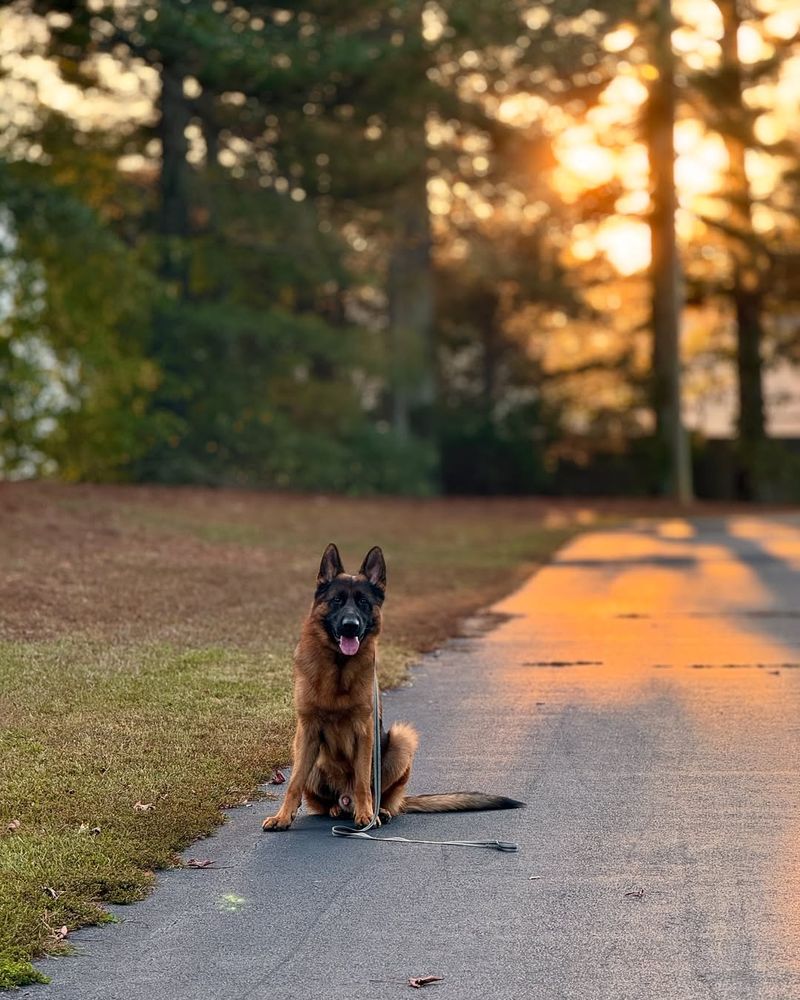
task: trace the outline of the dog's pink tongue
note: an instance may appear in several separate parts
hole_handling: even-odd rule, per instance
[[[356,637],[341,636],[339,639],[339,646],[341,651],[344,655],[351,656],[357,654],[360,644],[360,640]]]

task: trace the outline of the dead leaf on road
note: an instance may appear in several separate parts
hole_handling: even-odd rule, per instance
[[[277,785],[285,783],[286,777],[280,769],[276,769],[272,777],[268,783],[273,785]]]
[[[630,890],[625,892],[623,896],[630,897],[640,899],[644,897],[644,888],[640,887],[639,888]]]
[[[211,867],[216,863],[211,859],[201,859],[189,858],[186,863],[186,867],[197,869],[206,869]]]
[[[413,988],[421,988],[436,982],[440,982],[443,981],[443,977],[428,975],[429,976],[414,977],[410,977],[408,981],[408,985]]]

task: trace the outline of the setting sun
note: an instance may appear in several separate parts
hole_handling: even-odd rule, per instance
[[[617,182],[629,193],[616,201],[617,216],[588,231],[586,226],[573,236],[572,257],[577,261],[593,260],[600,252],[623,277],[645,270],[651,258],[644,217],[649,209],[649,171],[645,146],[632,139],[631,129],[646,102],[650,66],[623,64],[622,71],[601,93],[599,103],[580,117],[568,115],[552,145],[557,163],[552,176],[557,191],[567,203],[579,203],[590,190]],[[720,210],[711,200],[722,191],[729,162],[724,138],[694,117],[687,105],[675,125],[675,174],[679,206],[678,230],[683,239],[696,235],[695,215],[717,215]],[[767,146],[788,139],[795,128],[796,98],[800,69],[800,56],[786,59],[776,83],[758,82],[745,91],[744,100],[753,107],[767,101],[772,109],[756,117],[753,128],[757,138]],[[672,34],[676,53],[692,70],[718,66],[722,25],[719,10],[712,0],[678,0],[676,10],[684,24]],[[770,40],[792,37],[800,25],[800,4],[795,1],[775,9],[763,23],[765,34],[752,23],[744,23],[738,34],[739,56],[746,65],[769,57],[775,50]],[[747,172],[754,197],[767,199],[779,182],[783,167],[779,157],[748,149]],[[605,36],[603,44],[607,52],[622,52],[635,43],[635,31],[625,23]],[[775,225],[774,213],[765,205],[755,205],[753,220],[758,231],[767,232]]]

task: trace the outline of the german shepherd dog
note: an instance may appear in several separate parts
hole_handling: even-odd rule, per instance
[[[358,827],[369,825],[373,814],[371,779],[374,733],[373,710],[373,674],[386,587],[386,566],[381,548],[370,548],[356,576],[346,574],[336,545],[330,543],[322,556],[312,607],[304,623],[294,658],[294,696],[297,724],[294,740],[294,763],[285,798],[277,814],[263,820],[264,831],[283,831],[290,827],[304,797],[309,813],[334,817],[351,816]],[[386,732],[381,721],[381,799],[377,826],[400,813],[421,813],[518,808],[524,804],[509,798],[473,792],[409,796],[405,794],[419,737],[409,724],[396,722]]]

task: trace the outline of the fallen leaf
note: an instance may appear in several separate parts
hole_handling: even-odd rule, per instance
[[[216,863],[211,859],[201,859],[189,858],[186,863],[186,867],[197,869],[206,869],[211,867]]]
[[[276,785],[282,784],[286,782],[286,777],[280,769],[276,769],[272,777],[269,782],[269,784]]]
[[[627,891],[626,891],[623,896],[636,898],[641,899],[644,895],[644,888],[640,887],[639,888]]]
[[[42,891],[52,898],[54,900],[58,899],[59,894],[56,890],[51,887],[47,885],[42,886]]]
[[[49,921],[50,915],[46,909],[43,917],[41,918],[44,925],[56,941],[64,940],[68,935],[69,931],[67,926],[63,924],[60,928],[56,928],[51,925]]]
[[[151,812],[156,807],[154,802],[144,803],[140,800],[135,803],[133,807],[134,811],[138,812],[147,813]]]
[[[408,985],[418,989],[424,987],[433,983],[443,981],[443,977],[428,975],[429,976],[413,977],[409,978]]]
[[[95,826],[89,831],[92,836],[96,836],[100,834],[101,833],[101,829],[99,826]]]
[[[16,832],[21,826],[21,822],[17,819],[12,819],[9,823],[7,827],[7,832],[12,833]]]
[[[539,875],[531,875],[530,877],[529,875],[529,880],[539,880],[543,878],[543,876]]]

